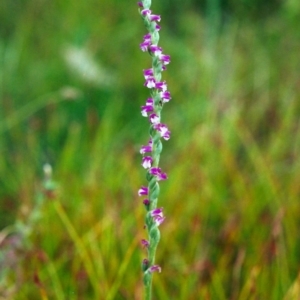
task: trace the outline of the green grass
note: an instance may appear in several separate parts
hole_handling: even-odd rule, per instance
[[[146,236],[143,227],[144,209],[136,190],[145,182],[145,175],[140,165],[139,147],[147,142],[147,121],[140,116],[139,108],[148,95],[143,85],[142,71],[151,61],[138,49],[144,30],[136,8],[116,1],[118,8],[101,0],[100,10],[96,10],[97,2],[80,2],[72,7],[70,2],[53,1],[46,11],[37,1],[31,1],[20,10],[15,8],[14,23],[6,21],[0,41],[0,105],[0,299],[28,300],[43,299],[73,300],[82,299],[142,299],[143,289],[140,267],[144,254],[139,241]],[[162,266],[162,273],[154,275],[154,299],[242,299],[297,300],[300,294],[299,271],[299,163],[298,154],[300,149],[299,52],[300,45],[297,19],[284,8],[266,19],[258,21],[232,19],[222,27],[221,32],[188,5],[184,11],[176,10],[176,27],[172,18],[166,18],[162,25],[161,44],[173,60],[164,75],[174,99],[163,110],[163,118],[172,130],[171,140],[165,143],[160,164],[170,178],[161,184],[159,206],[163,206],[167,218],[161,229],[162,236],[157,253],[157,263]],[[52,196],[43,191],[43,164],[51,163],[57,188]],[[78,60],[96,67],[96,78],[78,65]],[[81,57],[67,62],[64,57],[69,49]],[[162,10],[169,12],[167,4]]]

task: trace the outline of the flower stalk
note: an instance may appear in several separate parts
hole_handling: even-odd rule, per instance
[[[147,249],[148,256],[142,262],[143,279],[145,288],[145,299],[150,300],[152,296],[152,278],[154,272],[161,272],[161,267],[155,264],[155,256],[157,247],[160,240],[160,233],[159,226],[164,222],[165,218],[163,212],[163,208],[157,208],[159,192],[160,191],[159,182],[168,179],[167,174],[163,172],[159,166],[160,156],[163,147],[161,139],[170,140],[170,132],[166,124],[161,122],[161,113],[163,106],[171,100],[171,96],[168,90],[166,81],[162,81],[162,73],[170,62],[170,56],[163,53],[162,48],[158,46],[159,38],[159,31],[161,28],[158,24],[162,18],[158,15],[152,14],[150,8],[151,4],[151,0],[143,0],[138,2],[139,11],[148,32],[144,37],[140,47],[143,52],[148,52],[152,59],[152,63],[151,68],[143,70],[145,81],[144,86],[150,90],[150,96],[141,108],[141,115],[149,119],[150,127],[149,132],[150,138],[148,144],[141,147],[140,152],[143,156],[142,161],[142,165],[147,171],[146,178],[148,182],[148,186],[143,186],[138,190],[138,195],[148,197],[142,201],[146,209],[145,226],[148,233],[148,240],[143,239],[141,242],[143,248]]]

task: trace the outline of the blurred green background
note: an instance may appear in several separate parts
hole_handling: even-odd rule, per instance
[[[134,1],[1,0],[0,8],[0,299],[32,300],[37,299],[142,299],[143,290],[140,263],[146,254],[140,246],[140,240],[146,237],[143,227],[144,209],[136,190],[146,182],[138,148],[148,142],[148,121],[140,115],[140,107],[147,99],[142,70],[150,67],[150,57],[138,48],[146,32]],[[163,74],[173,98],[163,109],[163,120],[172,131],[171,140],[165,143],[160,165],[169,175],[168,181],[162,183],[159,206],[163,206],[167,219],[161,227],[162,238],[157,252],[157,263],[162,266],[162,273],[154,276],[154,299],[300,299],[300,245],[299,226],[300,164],[299,159],[300,71],[300,2],[296,0],[215,0],[157,1],[153,0],[152,11],[162,16],[160,45],[171,58],[171,63]],[[44,164],[51,164],[53,171],[52,177],[43,173]]]

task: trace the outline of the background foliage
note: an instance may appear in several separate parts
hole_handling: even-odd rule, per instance
[[[145,30],[134,2],[122,1],[75,1],[43,0],[13,1],[0,1],[0,230],[0,299],[142,299],[140,264],[144,254],[138,243],[143,236],[143,208],[136,191],[144,182],[144,173],[140,165],[139,147],[147,142],[148,123],[140,115],[140,108],[148,95],[143,85],[142,70],[150,66],[150,58],[138,49]],[[168,218],[162,226],[162,238],[158,251],[157,261],[164,270],[154,278],[155,299],[299,299],[299,193],[299,121],[300,105],[299,96],[300,40],[299,25],[300,3],[294,0],[280,1],[220,0],[208,1],[167,1],[153,1],[153,12],[162,15],[161,45],[172,58],[172,63],[164,74],[173,98],[165,108],[163,118],[172,130],[172,139],[164,145],[162,168],[168,172],[170,179],[162,184],[160,202]],[[43,173],[43,167],[47,162],[53,167],[53,179]]]

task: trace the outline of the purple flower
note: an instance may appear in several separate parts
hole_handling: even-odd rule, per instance
[[[157,56],[159,57],[159,58],[164,65],[166,65],[170,63],[170,55],[161,54]]]
[[[150,203],[149,199],[145,199],[144,198],[143,203],[145,206],[149,206],[150,204]]]
[[[165,140],[169,140],[170,138],[170,131],[169,131],[167,126],[165,124],[159,123],[154,125],[154,129],[155,129],[160,133],[161,137],[165,139]]]
[[[160,273],[161,271],[161,267],[158,265],[154,265],[152,266],[147,270],[151,273],[156,272],[158,272]]]
[[[154,102],[153,98],[148,98],[146,101],[146,105],[152,106],[153,108]]]
[[[144,154],[148,152],[152,152],[153,143],[151,138],[148,143],[148,145],[144,146],[141,147],[140,152],[142,154]]]
[[[162,51],[162,48],[156,45],[151,45],[150,44],[149,49],[153,54],[157,56],[161,55]]]
[[[149,189],[148,191],[148,187],[142,186],[138,191],[138,195],[140,196],[144,195],[148,195]]]
[[[160,121],[160,119],[158,115],[154,113],[152,113],[149,117],[150,123],[153,124],[158,124]]]
[[[163,91],[165,92],[160,92],[160,95],[163,103],[169,102],[171,98],[170,92],[168,91]]]
[[[142,110],[141,108],[141,112],[142,116],[146,117],[149,115],[147,114],[153,112],[153,104],[154,102],[152,98],[148,98],[146,102],[146,105],[145,106],[141,106]]]
[[[149,112],[152,112],[153,111],[153,107],[151,106],[144,106],[140,107],[142,108],[141,112],[142,116],[147,117]]]
[[[148,46],[148,49],[156,56],[157,56],[164,66],[170,63],[170,55],[163,54],[162,52],[162,48],[156,45],[151,44],[151,45]],[[166,68],[164,67],[163,69],[165,70]]]
[[[148,48],[151,44],[151,42],[145,41],[140,44],[140,49],[144,52],[148,51]]]
[[[165,218],[164,216],[155,216],[154,215],[153,220],[156,224],[157,228],[159,226],[164,222]]]
[[[156,208],[150,211],[150,215],[151,217],[155,217],[158,216],[163,217],[163,208]]]
[[[140,47],[143,52],[148,51],[148,49],[151,45],[151,34],[147,33],[149,34],[144,35],[143,40],[143,41],[140,45]]]
[[[148,269],[149,265],[149,260],[147,259],[143,259],[142,264],[142,270],[145,271]]]
[[[141,243],[143,247],[144,248],[148,248],[150,245],[149,241],[148,241],[144,239],[143,240],[142,238]]]
[[[144,4],[140,1],[138,1],[137,4],[139,7],[144,8],[143,5]]]
[[[166,81],[162,81],[164,82],[156,82],[155,84],[155,88],[156,88],[162,91],[163,92],[165,92],[167,90],[167,86]]]
[[[150,77],[146,78],[146,80],[144,86],[148,87],[149,88],[155,88],[156,86],[156,82],[154,77]]]
[[[159,181],[168,179],[167,174],[165,173],[159,173],[161,174],[157,175],[157,180]]]
[[[151,43],[151,34],[150,33],[146,33],[148,34],[144,35],[143,39],[145,40],[143,41],[150,41]]]
[[[149,9],[145,9],[141,11],[141,14],[144,16],[151,15],[151,10]]]
[[[159,22],[161,19],[162,18],[158,15],[151,15],[151,10],[149,9],[143,9],[141,12],[142,15],[146,17],[151,21]]]
[[[161,168],[157,167],[152,167],[150,170],[150,174],[155,175],[159,174],[160,172],[161,174]]]
[[[153,219],[153,220],[156,224],[156,226],[158,226],[162,224],[164,222],[165,218],[163,215],[163,208],[157,208],[150,211],[150,215]]]
[[[148,146],[142,146],[140,150],[140,153],[143,154],[147,152],[152,152],[152,146],[146,145]]]
[[[148,16],[150,21],[160,22],[161,18],[160,15],[150,15]]]
[[[165,180],[167,179],[167,175],[166,173],[162,173],[160,168],[156,167],[152,167],[151,169],[150,167],[149,173],[157,177],[157,180]]]
[[[148,156],[146,156],[142,158],[142,166],[146,169],[151,168],[152,163],[153,161],[152,157]]]
[[[153,77],[154,73],[153,74],[153,69],[151,68],[149,69],[147,69],[143,71],[145,79],[150,78],[148,77]]]
[[[153,111],[153,106],[151,105],[145,105],[140,108],[142,108],[141,112],[143,117],[147,117],[149,115],[147,114]]]

